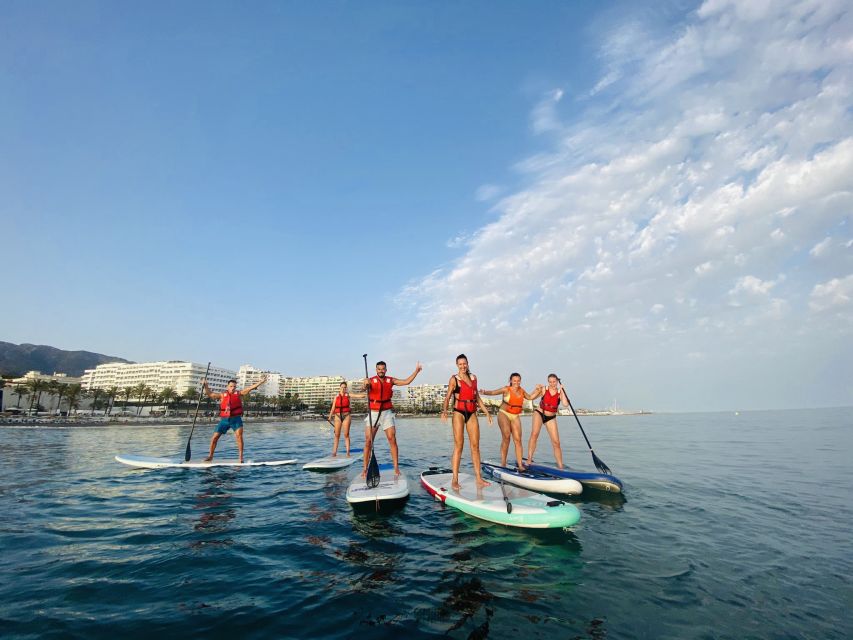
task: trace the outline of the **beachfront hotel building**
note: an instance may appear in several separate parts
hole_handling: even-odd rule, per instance
[[[395,405],[402,409],[428,411],[440,408],[448,388],[448,384],[423,384],[403,387],[400,392],[401,396],[398,402],[395,398]]]
[[[133,387],[143,383],[158,393],[169,386],[179,394],[183,394],[192,389],[200,390],[207,366],[203,364],[181,361],[162,361],[160,362],[134,363],[111,363],[99,365],[94,369],[86,370],[81,381],[84,390]],[[212,391],[217,392],[224,390],[229,379],[236,379],[236,372],[225,368],[211,366],[208,376],[208,381]]]
[[[360,392],[362,379],[348,380],[342,376],[314,376],[310,377],[283,377],[279,394],[283,396],[289,394],[293,396],[297,395],[302,402],[309,406],[314,406],[320,403],[327,403],[332,402],[339,391],[339,385],[343,382],[347,382],[351,392]]]
[[[77,377],[69,376],[65,373],[54,372],[53,374],[43,374],[39,371],[33,370],[26,373],[24,376],[10,380],[11,384],[26,384],[33,380],[38,380],[46,382],[56,382],[64,384],[71,384],[82,383],[82,379]]]
[[[248,364],[242,366],[238,369],[236,378],[238,389],[242,389],[259,382],[264,375],[268,376],[266,382],[257,389],[256,393],[264,396],[275,397],[282,395],[281,388],[283,377],[281,373],[277,372],[260,370]]]

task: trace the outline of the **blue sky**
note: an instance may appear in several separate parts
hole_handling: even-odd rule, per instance
[[[134,7],[113,3],[4,3],[0,11],[0,198],[8,304],[0,317],[0,339],[98,351],[135,360],[189,359],[237,368],[243,362],[292,374],[359,373],[361,352],[389,360],[391,372],[407,375],[418,359],[426,364],[421,382],[445,381],[460,350],[488,386],[497,386],[515,369],[532,384],[557,369],[580,405],[686,409],[810,406],[853,403],[851,332],[853,309],[851,68],[853,27],[843,2],[735,3],[713,0],[639,7],[634,3],[431,3],[163,3]]]

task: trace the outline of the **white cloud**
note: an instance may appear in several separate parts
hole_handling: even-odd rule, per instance
[[[491,184],[484,184],[477,188],[475,196],[476,200],[483,202],[495,199],[497,197],[503,192],[503,188],[497,185]]]
[[[713,357],[728,349],[749,359],[751,367],[776,356],[781,336],[800,335],[800,344],[837,344],[847,330],[831,320],[811,326],[803,314],[847,307],[850,295],[851,252],[825,252],[821,246],[831,234],[850,247],[853,201],[853,15],[841,1],[705,2],[672,38],[656,39],[636,23],[618,29],[604,43],[602,76],[585,100],[587,111],[563,123],[556,109],[563,92],[550,93],[532,110],[533,130],[551,141],[551,148],[516,164],[530,186],[504,198],[495,206],[498,219],[473,234],[458,262],[409,286],[400,299],[409,316],[394,335],[398,351],[415,356],[427,347],[451,359],[458,346],[479,355],[475,366],[482,371],[517,366],[556,368],[561,362],[587,362],[583,379],[594,393],[610,383],[615,370],[660,381],[690,353],[703,353],[703,375],[715,375]],[[631,48],[641,33],[648,37],[639,55]],[[729,384],[724,365],[719,367],[720,379]],[[561,335],[558,350],[549,336]],[[687,386],[690,374],[679,378]]]
[[[809,253],[813,257],[819,257],[826,252],[832,241],[830,237],[826,237],[821,241],[813,246]]]

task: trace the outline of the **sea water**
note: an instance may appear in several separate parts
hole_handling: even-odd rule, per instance
[[[582,511],[582,521],[568,532],[512,529],[479,521],[434,501],[418,484],[418,473],[431,466],[448,466],[452,440],[449,426],[435,419],[399,419],[398,435],[403,469],[411,480],[411,497],[404,507],[387,515],[354,513],[345,500],[346,487],[360,466],[328,474],[304,472],[300,466],[139,471],[113,461],[117,452],[182,457],[189,426],[99,426],[0,428],[0,637],[204,637],[418,638],[853,638],[852,467],[853,409],[669,414],[581,418],[596,453],[626,485],[624,495],[591,492],[572,500]],[[301,463],[331,452],[330,429],[322,422],[254,423],[249,416],[245,432],[248,459],[299,458]],[[559,417],[565,459],[576,469],[595,470],[572,417]],[[481,419],[483,457],[497,458],[500,433]],[[211,427],[196,428],[193,459],[204,456]],[[544,429],[536,453],[540,463],[554,458]],[[234,456],[233,437],[220,440],[219,456]],[[380,433],[376,452],[381,462],[389,461],[388,446]],[[363,428],[355,421],[352,446],[363,446]],[[467,444],[462,469],[471,472]]]

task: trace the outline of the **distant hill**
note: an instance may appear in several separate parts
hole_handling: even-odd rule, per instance
[[[114,362],[126,363],[130,361],[121,358],[85,351],[67,351],[45,345],[22,344],[18,345],[0,341],[0,373],[7,376],[20,376],[31,370],[37,370],[47,374],[58,372],[66,373],[70,376],[81,376],[85,369],[89,369],[103,363]]]

